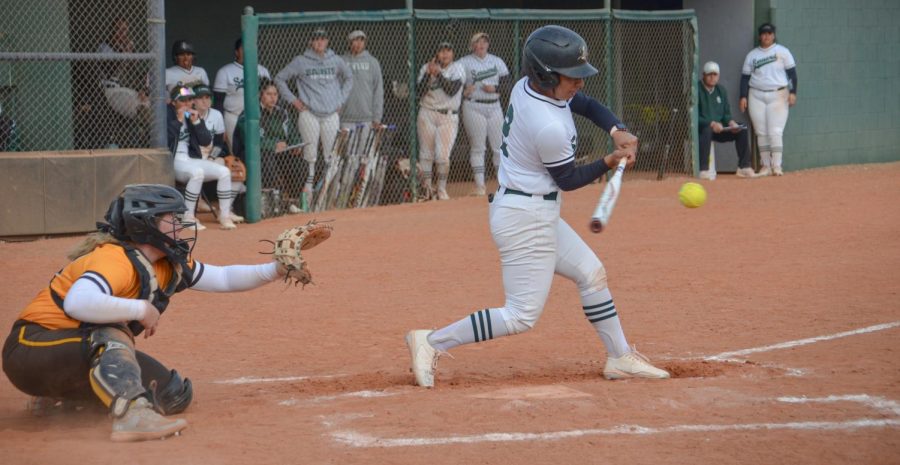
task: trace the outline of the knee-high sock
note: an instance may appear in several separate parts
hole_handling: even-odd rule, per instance
[[[758,135],[757,140],[759,148],[760,155],[760,159],[762,166],[767,167],[771,167],[771,156],[772,148],[769,136],[764,136]]]
[[[783,137],[779,135],[773,135],[769,137],[771,146],[772,167],[781,167],[782,165],[783,141]]]
[[[490,308],[475,312],[467,317],[431,333],[428,337],[428,342],[438,350],[445,351],[460,345],[486,341],[492,339],[509,335],[504,319],[506,309],[500,308]]]
[[[438,182],[438,190],[446,190],[447,183],[450,165],[441,163],[443,164],[437,164]]]
[[[584,313],[602,340],[610,357],[618,358],[630,351],[610,292],[608,288],[600,291],[592,292],[581,297]]]
[[[195,216],[196,207],[200,194],[200,189],[202,189],[202,177],[201,182],[195,186],[194,183],[190,182],[186,185],[184,196],[187,209],[184,216],[188,218],[194,218]]]
[[[473,173],[476,186],[481,187],[485,187],[485,177],[484,166],[478,167],[473,168]]]
[[[312,192],[313,187],[313,183],[315,176],[315,161],[308,163],[308,174],[305,185],[304,190],[306,192]]]

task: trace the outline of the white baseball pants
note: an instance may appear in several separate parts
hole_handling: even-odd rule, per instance
[[[231,205],[233,197],[231,179],[231,171],[226,167],[212,161],[191,158],[186,155],[180,154],[175,157],[174,163],[175,175],[176,180],[186,184],[184,196],[187,208],[186,217],[191,218],[195,217],[196,205],[201,193],[203,182],[217,180],[217,195],[219,199],[220,218],[229,218],[231,214]]]
[[[495,168],[499,166],[501,153],[500,148],[502,141],[502,128],[504,116],[499,102],[491,103],[480,103],[472,101],[466,101],[463,107],[463,123],[469,139],[470,149],[470,163],[478,186],[484,186],[485,161],[484,157],[486,149],[485,141],[486,137],[492,154],[492,161]]]
[[[783,142],[783,135],[789,112],[788,96],[790,92],[786,88],[778,91],[766,92],[751,88],[749,92],[748,105],[750,116],[753,123],[755,133],[757,137],[762,165],[766,167],[780,168],[782,164]]]
[[[425,108],[421,108],[417,118],[417,125],[419,145],[419,154],[418,167],[420,171],[423,184],[430,190],[432,178],[432,168],[434,164],[439,176],[439,190],[446,187],[447,177],[449,173],[449,159],[458,133],[459,119],[458,114],[453,114],[449,112],[446,114]]]
[[[298,121],[298,129],[304,142],[310,142],[303,149],[303,157],[308,163],[308,175],[305,186],[306,192],[311,192],[315,173],[315,167],[318,157],[319,142],[321,141],[322,148],[327,162],[331,161],[332,151],[339,125],[339,118],[336,112],[324,117],[317,116],[310,111],[299,112]]]

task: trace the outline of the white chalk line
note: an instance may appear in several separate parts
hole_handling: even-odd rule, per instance
[[[316,379],[327,379],[348,376],[344,374],[337,374],[335,375],[301,376],[277,377],[264,378],[260,377],[243,377],[231,379],[211,381],[215,384],[224,384],[239,385],[246,384],[269,383],[277,383],[292,382]]]
[[[733,357],[743,356],[755,353],[765,352],[795,347],[857,335],[869,333],[894,328],[900,326],[900,321],[896,321],[838,333],[790,341],[764,346],[735,351],[725,352],[715,355],[704,357],[703,359],[709,361],[739,361]]]
[[[572,430],[538,433],[511,432],[507,433],[490,433],[478,435],[435,437],[381,438],[351,430],[336,431],[331,433],[332,438],[338,442],[354,447],[363,448],[381,448],[468,444],[493,442],[549,441],[589,436],[614,435],[655,435],[673,433],[683,433],[774,430],[851,430],[870,428],[900,427],[900,419],[861,418],[844,421],[812,421],[777,423],[715,424],[686,424],[661,427],[650,427],[639,425],[622,425],[609,428]],[[887,399],[863,395],[848,395],[819,398],[793,397],[779,397],[778,401],[794,403],[833,402],[845,401],[861,403],[885,412],[898,413],[898,403]]]
[[[318,402],[349,398],[370,398],[394,396],[397,393],[390,393],[385,391],[369,390],[362,390],[364,391],[359,391],[327,396],[320,396],[307,400],[307,402]],[[296,405],[302,401],[298,399],[293,398],[278,402],[279,405],[286,406],[291,406]]]

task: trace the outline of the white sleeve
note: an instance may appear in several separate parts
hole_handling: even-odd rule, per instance
[[[744,63],[742,69],[742,74],[747,75],[751,75],[753,71],[752,64],[752,50],[745,58]]]
[[[549,168],[559,166],[574,161],[575,156],[571,141],[568,140],[564,126],[558,122],[554,122],[545,127],[536,134],[537,147],[541,160],[545,167]]]
[[[498,77],[502,77],[507,76],[510,74],[508,67],[502,59],[498,57],[496,57],[498,63],[498,67],[499,71]]]
[[[785,69],[790,69],[796,67],[796,63],[794,58],[790,51],[785,47],[781,47],[784,54],[784,58],[785,60],[784,65]]]
[[[258,71],[259,77],[265,77],[271,79],[271,76],[269,72],[264,66],[260,65],[258,65]]]
[[[228,91],[228,82],[227,71],[226,67],[222,67],[217,73],[215,79],[213,89],[216,92],[223,92],[223,93]]]
[[[70,317],[83,322],[92,323],[112,323],[143,319],[145,315],[146,302],[138,299],[121,298],[107,294],[102,286],[97,281],[90,278],[86,274],[74,282],[64,300],[64,311]]]
[[[201,80],[205,85],[209,86],[210,82],[207,74],[205,70],[206,69],[200,68]]]
[[[194,279],[191,285],[191,289],[210,292],[228,292],[243,291],[253,289],[278,279],[277,266],[275,262],[258,265],[239,265],[221,266],[209,265],[199,262],[195,262]]]

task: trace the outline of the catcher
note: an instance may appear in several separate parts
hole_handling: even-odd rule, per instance
[[[156,334],[159,319],[174,294],[188,288],[212,292],[245,291],[284,277],[308,284],[312,278],[300,252],[330,237],[331,226],[313,223],[286,231],[279,238],[280,247],[272,264],[215,266],[191,259],[191,252],[196,242],[196,225],[178,220],[187,211],[183,196],[174,188],[162,185],[129,185],[111,204],[105,216],[106,223],[98,223],[99,231],[88,236],[69,256],[72,261],[61,269],[20,314],[2,349],[3,370],[14,386],[32,397],[29,406],[36,415],[67,404],[102,401],[113,418],[112,441],[136,441],[163,438],[187,428],[187,420],[164,418],[184,411],[192,401],[192,382],[148,355],[135,349],[135,337],[143,332],[145,338]]]

